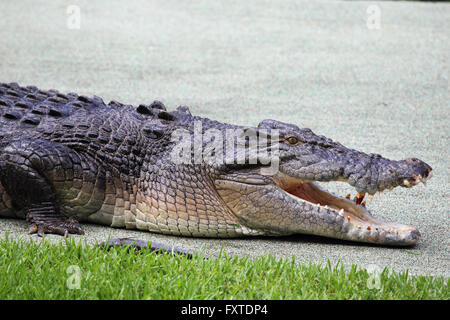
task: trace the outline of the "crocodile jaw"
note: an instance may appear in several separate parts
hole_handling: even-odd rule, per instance
[[[393,222],[382,221],[372,216],[365,206],[365,202],[361,203],[362,199],[357,197],[353,200],[335,195],[322,188],[314,182],[310,181],[304,181],[278,173],[278,175],[273,177],[275,183],[280,189],[298,202],[316,206],[319,212],[327,212],[328,215],[336,216],[335,223],[342,223],[345,233],[336,233],[332,231],[328,233],[320,230],[305,233],[317,234],[329,237],[361,242],[375,243],[383,245],[406,246],[413,245],[420,239],[420,233],[415,227]],[[345,219],[338,219],[342,217]]]

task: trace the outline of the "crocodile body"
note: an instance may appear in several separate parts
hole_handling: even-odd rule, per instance
[[[191,115],[187,107],[181,106],[169,113],[159,101],[136,107],[113,101],[106,105],[101,98],[81,96],[73,93],[62,94],[55,90],[43,91],[33,86],[23,87],[13,83],[0,85],[0,216],[28,219],[31,232],[64,234],[83,233],[79,221],[175,235],[207,237],[238,237],[248,235],[285,235],[299,233],[313,234],[342,239],[383,244],[402,245],[415,244],[420,234],[414,227],[376,220],[365,208],[362,199],[366,193],[372,194],[398,186],[410,187],[431,177],[431,167],[416,158],[396,161],[346,148],[340,144],[306,129],[273,120],[264,120],[256,128],[231,125]],[[266,138],[269,143],[257,148],[272,156],[277,152],[277,171],[266,170],[273,164],[262,156],[252,162],[249,139],[228,149],[229,132]],[[315,181],[346,181],[359,191],[354,200],[333,195],[318,187]],[[188,137],[190,159],[174,162],[174,150],[179,150],[179,130]],[[213,155],[223,155],[221,161],[203,156],[213,140],[223,141],[223,149],[214,149]],[[211,141],[211,131],[216,135]],[[202,156],[198,157],[197,148]]]

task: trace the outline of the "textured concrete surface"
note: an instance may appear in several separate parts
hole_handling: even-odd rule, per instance
[[[0,1],[0,81],[39,86],[44,89],[54,88],[64,92],[73,91],[134,104],[160,99],[171,108],[184,104],[192,106],[193,113],[223,121],[253,125],[266,118],[273,118],[311,128],[350,147],[398,159],[414,156],[424,160],[435,169],[427,188],[421,185],[411,190],[396,189],[381,198],[377,196],[369,207],[375,216],[418,226],[423,238],[415,247],[406,249],[374,247],[305,236],[230,240],[192,239],[85,225],[86,240],[92,242],[112,236],[127,236],[158,241],[192,250],[199,249],[215,254],[221,247],[230,253],[253,256],[270,253],[279,256],[295,256],[298,261],[319,262],[340,260],[345,264],[388,266],[398,271],[409,268],[411,273],[449,276],[449,151],[450,3],[304,1],[203,1],[190,4],[180,1],[112,1],[60,1],[50,4],[45,1]],[[0,237],[7,231],[16,237],[28,238],[25,221],[0,219]],[[81,11],[80,29],[67,28],[69,5],[78,5]],[[369,16],[374,4],[379,7],[380,29],[368,29]],[[344,184],[334,183],[326,187],[344,194],[352,190]],[[57,242],[59,237],[49,236]]]

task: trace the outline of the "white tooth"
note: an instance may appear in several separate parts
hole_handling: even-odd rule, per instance
[[[341,209],[338,213],[339,215],[343,216],[344,210],[345,209]]]
[[[425,185],[423,186],[427,186],[426,182],[427,182],[428,179],[426,178],[422,178],[421,176],[420,181]]]
[[[369,204],[371,204],[373,200],[374,196],[374,195],[369,194],[368,196],[369,202]]]
[[[406,179],[404,179],[403,182],[404,185],[408,187],[410,187],[410,182]]]

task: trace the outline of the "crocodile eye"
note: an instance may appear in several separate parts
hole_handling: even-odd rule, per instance
[[[292,145],[297,144],[299,141],[300,140],[296,137],[292,136],[288,138],[287,139],[288,143]]]

